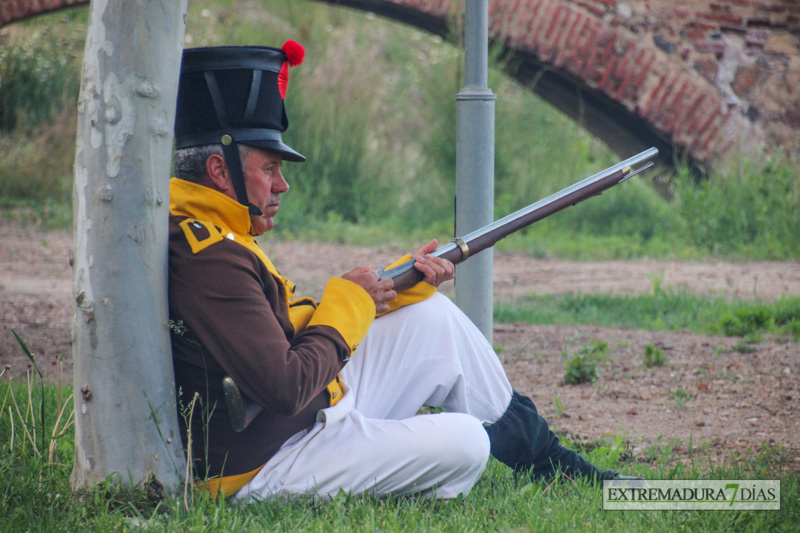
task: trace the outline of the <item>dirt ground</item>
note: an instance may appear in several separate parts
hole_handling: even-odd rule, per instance
[[[493,338],[514,388],[532,397],[541,411],[559,430],[578,440],[594,441],[622,434],[633,457],[645,462],[655,451],[673,446],[677,457],[689,458],[689,439],[695,447],[706,446],[712,462],[763,443],[783,446],[782,470],[800,471],[800,344],[781,338],[767,338],[750,353],[739,353],[734,348],[742,339],[672,332],[603,328],[591,326],[533,326],[521,324],[497,324]],[[24,378],[29,364],[10,331],[16,330],[36,355],[40,368],[54,380],[62,367],[66,379],[71,378],[71,235],[67,232],[42,232],[31,226],[3,221],[0,225],[0,368],[10,364],[7,375]],[[689,263],[666,261],[609,262],[566,262],[495,253],[495,300],[510,300],[532,293],[580,292],[631,293],[652,291],[655,283],[705,294],[774,299],[784,294],[800,295],[800,266],[796,263],[764,262],[736,263]],[[290,273],[302,294],[318,296],[328,276],[340,274],[359,264],[384,265],[398,256],[398,250],[280,242],[262,244],[279,268]],[[587,385],[563,385],[564,355],[595,341],[608,342],[609,360],[602,365],[598,381]],[[645,368],[641,360],[647,343],[662,349],[669,362],[665,367]],[[678,390],[687,391],[689,398],[683,402],[675,397]],[[442,290],[452,296],[452,283]]]

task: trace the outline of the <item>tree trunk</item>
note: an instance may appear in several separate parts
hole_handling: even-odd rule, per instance
[[[75,457],[71,482],[73,489],[103,481],[112,473],[117,483],[170,492],[179,486],[186,466],[178,429],[167,314],[167,224],[173,129],[187,0],[92,0],[83,66],[79,111],[74,186],[73,345],[76,418]]]

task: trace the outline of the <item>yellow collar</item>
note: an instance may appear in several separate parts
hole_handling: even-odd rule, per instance
[[[211,224],[223,228],[222,236],[230,232],[236,235],[225,235],[249,249],[257,255],[273,275],[280,279],[283,284],[287,286],[287,295],[294,292],[292,282],[281,275],[263,251],[250,233],[251,221],[248,208],[229,197],[219,192],[204,186],[172,177],[170,181],[170,213],[177,216],[184,216]]]
[[[190,217],[210,222],[215,225],[223,227],[240,235],[250,235],[251,221],[248,208],[222,193],[201,185],[172,177],[170,181],[170,212],[174,215]]]

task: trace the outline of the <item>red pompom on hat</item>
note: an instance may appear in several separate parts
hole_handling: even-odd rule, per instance
[[[293,67],[302,63],[304,58],[305,52],[304,48],[301,44],[291,40],[287,40],[281,48],[284,52],[286,54],[289,66]]]
[[[287,56],[287,62],[282,65],[278,77],[278,86],[281,98],[285,99],[285,97],[288,85],[289,74],[287,65],[293,67],[302,63],[305,53],[304,47],[300,44],[291,40],[287,40],[281,48]]]

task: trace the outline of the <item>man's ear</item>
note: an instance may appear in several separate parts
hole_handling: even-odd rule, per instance
[[[212,154],[207,159],[205,165],[205,169],[208,185],[212,188],[220,192],[227,193],[233,190],[233,185],[227,165],[223,157],[217,154]]]

